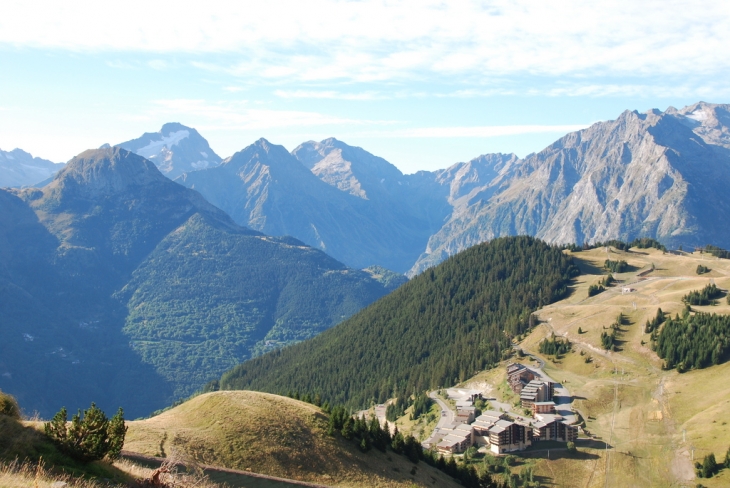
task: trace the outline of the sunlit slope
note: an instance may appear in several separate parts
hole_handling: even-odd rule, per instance
[[[327,416],[316,406],[285,397],[250,391],[222,391],[202,395],[148,420],[130,422],[124,449],[149,455],[168,456],[176,450],[181,450],[193,456],[202,463],[275,476],[330,485],[359,487],[382,486],[458,486],[453,480],[425,463],[413,464],[404,457],[388,451],[386,455],[374,449],[366,453],[360,452],[353,443],[346,441],[339,436],[331,437],[327,435]]]
[[[564,382],[575,399],[574,405],[586,421],[586,430],[597,437],[594,442],[584,442],[586,458],[581,460],[561,459],[541,462],[540,473],[568,486],[682,486],[701,482],[706,487],[727,486],[730,476],[726,470],[710,479],[694,480],[692,448],[696,462],[712,451],[721,463],[730,444],[730,384],[725,380],[730,372],[730,363],[680,374],[675,370],[662,370],[663,361],[649,348],[649,335],[644,332],[645,322],[654,317],[658,308],[673,316],[684,309],[683,296],[712,282],[725,291],[730,287],[730,261],[699,253],[675,255],[652,249],[634,249],[630,252],[600,249],[573,253],[584,274],[576,279],[571,296],[536,312],[543,323],[520,344],[527,351],[537,354],[539,341],[551,334],[567,337],[574,345],[573,352],[560,359],[546,357],[546,371],[558,381]],[[627,261],[631,268],[629,272],[613,274],[618,284],[593,297],[586,296],[588,287],[602,279],[606,272],[600,269],[606,259]],[[614,353],[601,346],[601,336],[621,313],[625,317]],[[692,306],[693,310],[730,315],[730,308],[723,297],[715,306]],[[712,269],[708,274],[696,275],[698,263]],[[567,473],[580,481],[567,483]],[[604,440],[611,447],[607,452],[603,445]]]

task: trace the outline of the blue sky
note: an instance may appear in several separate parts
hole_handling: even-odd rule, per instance
[[[440,168],[490,152],[514,152],[521,156],[539,150],[569,131],[618,116],[624,110],[679,107],[699,101],[730,103],[730,3],[722,1],[660,2],[484,1],[475,2],[387,1],[298,1],[236,2],[104,2],[19,2],[5,0],[0,7],[0,149],[21,148],[43,158],[64,162],[88,147],[121,142],[158,129],[164,122],[175,121],[197,128],[223,158],[262,137],[292,149],[301,142],[333,136],[388,159],[406,173]]]

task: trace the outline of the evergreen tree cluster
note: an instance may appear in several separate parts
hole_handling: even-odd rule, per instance
[[[618,260],[616,261],[608,259],[604,263],[604,267],[612,272],[617,273],[621,273],[627,271],[629,268],[628,263],[624,260]]]
[[[531,317],[533,310],[567,296],[569,279],[580,273],[571,257],[535,238],[520,236],[501,238],[470,248],[425,271],[393,292],[341,324],[305,342],[260,356],[241,364],[222,376],[220,382],[221,389],[249,389],[279,393],[295,388],[317,391],[329,402],[359,408],[413,392],[451,386],[495,364],[512,354],[512,338],[526,332],[536,321]]]
[[[541,354],[550,355],[561,356],[571,351],[572,344],[568,339],[558,338],[553,335],[539,343],[539,351]]]
[[[702,463],[696,462],[695,465],[697,478],[711,478],[721,470],[730,468],[730,447],[726,452],[724,460],[722,464],[719,465],[713,452],[705,456]]]
[[[696,273],[699,275],[707,273],[711,271],[709,268],[699,263],[696,269]]]
[[[624,317],[621,312],[617,317],[615,322],[610,325],[610,332],[606,332],[605,329],[601,334],[601,344],[604,349],[608,350],[615,351],[616,349],[617,334],[620,330],[621,325],[623,325]]]
[[[594,296],[604,291],[605,291],[605,289],[603,285],[599,283],[600,284],[594,284],[589,286],[588,291],[588,295],[589,297]]]
[[[659,327],[665,320],[664,314],[660,307],[658,308],[655,316],[652,320],[647,320],[645,327],[645,333],[651,333],[658,329]]]
[[[386,410],[386,420],[394,422],[398,418],[404,415],[406,409],[410,406],[411,402],[410,397],[402,396],[398,396],[395,401],[387,405]]]
[[[664,359],[666,369],[677,367],[680,372],[690,369],[698,369],[719,364],[725,358],[730,346],[730,316],[702,313],[686,314],[683,318],[677,317],[668,319],[657,336],[654,348],[660,358]]]
[[[697,306],[706,305],[714,305],[717,299],[722,296],[723,293],[714,283],[706,285],[702,290],[696,290],[692,291],[683,297],[682,300],[686,305],[693,305]]]
[[[67,411],[65,407],[55,414],[52,420],[44,424],[45,434],[63,451],[78,461],[85,462],[100,460],[106,457],[111,460],[117,460],[122,450],[127,429],[125,425],[122,408],[109,420],[102,410],[93,403],[89,409],[84,410],[83,417],[80,411],[72,417],[71,426],[67,426]]]
[[[411,420],[416,420],[423,415],[429,412],[431,407],[434,403],[434,401],[424,393],[420,393],[422,394],[417,395],[413,405],[411,416]]]
[[[708,244],[705,247],[703,251],[708,253],[716,257],[724,259],[730,259],[730,251]]]
[[[604,349],[609,350],[615,350],[615,331],[612,330],[609,334],[605,330],[601,334],[601,344]]]

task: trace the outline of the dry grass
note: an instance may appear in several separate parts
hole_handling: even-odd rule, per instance
[[[587,441],[578,442],[579,449],[587,457],[580,459],[564,456],[547,460],[545,452],[528,455],[536,458],[536,473],[547,486],[694,486],[699,480],[694,480],[690,447],[695,446],[695,460],[712,451],[721,461],[730,444],[730,384],[724,381],[730,374],[730,363],[680,375],[674,371],[661,371],[662,361],[647,347],[648,335],[643,333],[644,323],[655,315],[657,308],[673,315],[682,311],[681,298],[690,291],[702,288],[712,280],[721,288],[730,289],[730,260],[720,260],[708,255],[673,256],[656,250],[635,250],[631,253],[610,251],[610,260],[625,259],[636,270],[613,275],[620,283],[593,297],[587,297],[587,287],[602,278],[601,268],[607,256],[604,248],[574,253],[584,274],[575,281],[570,297],[537,311],[542,324],[521,342],[521,348],[536,355],[539,342],[551,334],[567,337],[573,344],[573,351],[557,361],[545,357],[547,374],[568,387],[575,398],[574,405],[586,421],[587,430],[597,436],[592,447],[579,447]],[[600,333],[613,322],[620,312],[628,319],[621,329],[619,351],[606,352],[600,345]],[[700,481],[707,487],[730,486],[730,472],[725,470],[714,478]],[[730,314],[730,307],[722,299],[719,305],[693,308],[713,313]],[[496,373],[481,373],[482,380],[489,377],[495,387],[502,382]],[[711,273],[699,276],[694,272],[700,263],[712,269]],[[594,447],[605,441],[612,447],[608,452]],[[622,285],[632,287],[632,293],[622,294]],[[638,277],[642,271],[651,269],[653,263],[655,270]]]
[[[200,463],[327,485],[400,487],[407,486],[457,486],[454,481],[439,471],[420,462],[413,473],[414,466],[406,458],[389,452],[385,454],[375,450],[362,454],[354,444],[337,436],[331,437],[326,434],[326,418],[319,408],[309,404],[281,396],[249,391],[223,391],[202,395],[151,419],[130,422],[124,449],[148,455],[168,455],[174,450],[186,453]]]
[[[0,487],[7,488],[25,488],[29,487],[40,488],[52,488],[53,483],[62,482],[68,483],[64,488],[93,488],[117,486],[121,486],[73,477],[67,474],[61,474],[55,473],[47,468],[44,463],[23,463],[16,461],[6,463],[0,463]]]

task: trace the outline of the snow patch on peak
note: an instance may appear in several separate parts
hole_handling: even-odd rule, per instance
[[[709,117],[707,113],[704,109],[700,108],[701,109],[697,109],[691,113],[685,116],[689,118],[697,121],[700,122],[707,120]]]
[[[164,152],[164,149],[168,149],[178,144],[190,135],[189,130],[178,130],[180,131],[172,132],[166,136],[162,136],[160,140],[151,141],[148,145],[134,152],[150,160],[161,152]]]
[[[208,158],[208,154],[206,152],[202,151],[200,151],[200,154],[206,159]]]

